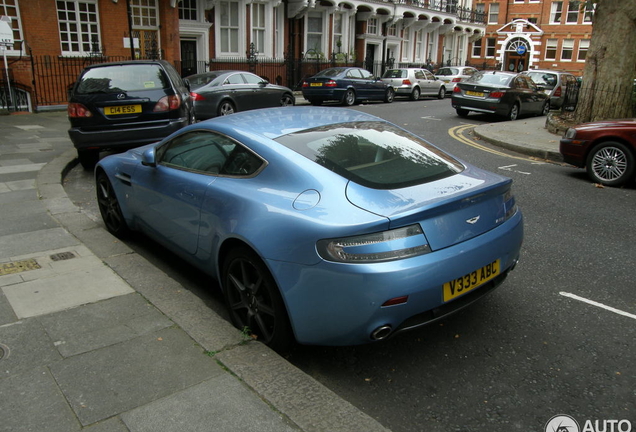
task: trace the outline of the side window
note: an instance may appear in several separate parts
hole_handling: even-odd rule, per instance
[[[157,150],[158,163],[168,167],[217,175],[245,176],[253,174],[263,165],[263,161],[247,149],[228,137],[207,131],[193,131],[179,136]]]
[[[228,77],[225,82],[227,84],[235,85],[240,84],[245,84],[245,83],[241,75],[242,74],[233,74]]]
[[[358,69],[351,69],[347,71],[346,75],[348,78],[357,79],[361,79],[362,77]]]
[[[264,81],[263,79],[255,75],[251,74],[242,74],[245,81],[246,82],[249,84],[259,84]]]
[[[414,73],[415,78],[418,79],[426,79],[425,74],[422,70],[416,70]]]
[[[423,71],[425,76],[425,79],[430,80],[434,80],[434,76],[431,72],[427,71]]]
[[[516,77],[514,82],[516,88],[525,89],[529,88],[528,84],[523,77],[519,76],[520,77]]]
[[[369,80],[373,79],[373,75],[368,71],[364,69],[360,69],[358,70],[361,74],[363,79],[365,79]]]
[[[466,69],[464,72],[464,74],[470,77],[470,76],[475,75],[473,74],[477,71],[473,69]]]

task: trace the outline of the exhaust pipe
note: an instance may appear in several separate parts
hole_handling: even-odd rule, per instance
[[[389,325],[383,325],[374,330],[371,334],[371,339],[374,340],[381,340],[385,339],[390,335],[392,331],[392,327]]]

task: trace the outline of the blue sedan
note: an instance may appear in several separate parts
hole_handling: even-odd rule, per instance
[[[303,81],[302,88],[303,97],[313,105],[320,105],[326,101],[336,101],[348,107],[362,100],[376,100],[390,103],[394,101],[395,89],[390,85],[373,75],[365,69],[356,67],[333,67],[324,70],[313,76]]]
[[[241,329],[248,328],[258,339],[280,351],[294,341],[304,344],[349,345],[379,341],[446,316],[477,300],[500,284],[517,263],[523,236],[522,216],[511,190],[511,180],[459,161],[425,140],[380,118],[352,110],[306,106],[256,110],[208,120],[184,128],[160,142],[101,159],[96,168],[97,200],[107,229],[120,238],[132,230],[141,231],[219,280],[234,324]]]

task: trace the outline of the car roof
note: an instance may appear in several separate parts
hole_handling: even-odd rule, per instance
[[[208,125],[219,131],[232,135],[254,134],[273,139],[292,133],[334,124],[350,122],[377,121],[385,122],[387,121],[369,114],[345,108],[300,106],[294,107],[269,108],[240,112],[227,116],[218,117],[192,125],[202,127]]]
[[[170,65],[170,63],[165,60],[128,60],[124,61],[120,61],[100,63],[89,65],[84,68],[89,69],[101,67],[116,66],[132,65],[147,64],[155,64],[163,66]]]

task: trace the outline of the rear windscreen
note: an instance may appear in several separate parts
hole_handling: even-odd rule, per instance
[[[399,70],[388,70],[384,73],[383,78],[406,78],[407,74],[407,70],[401,70],[397,69]]]
[[[298,132],[279,137],[277,141],[324,167],[337,173],[345,178],[367,187],[378,189],[395,189],[429,182],[451,176],[463,171],[463,165],[453,158],[420,138],[390,124],[378,121],[365,121],[330,125]]]
[[[557,78],[556,74],[545,73],[533,72],[529,72],[528,75],[536,84],[545,86],[551,88],[555,86],[557,82]]]
[[[146,64],[134,65],[126,64],[128,65],[117,65],[94,68],[88,70],[82,75],[81,80],[76,89],[76,94],[109,93],[157,89],[165,89],[170,88],[170,83],[161,68],[157,65]]]

